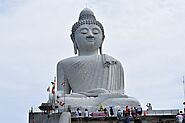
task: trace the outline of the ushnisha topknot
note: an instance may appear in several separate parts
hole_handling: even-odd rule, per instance
[[[104,29],[101,23],[98,21],[96,19],[93,12],[88,8],[86,8],[82,10],[80,14],[78,22],[75,23],[72,27],[72,31],[71,38],[74,43],[75,39],[75,33],[78,27],[84,24],[94,24],[99,26],[102,32],[103,37],[102,38],[103,41],[105,36],[104,33]]]
[[[79,19],[78,21],[87,20],[92,20],[96,21],[96,19],[93,12],[88,8],[86,8],[82,10],[80,14]]]

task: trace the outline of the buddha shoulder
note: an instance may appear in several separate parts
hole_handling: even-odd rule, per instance
[[[57,66],[62,65],[70,64],[74,62],[76,62],[80,59],[79,56],[73,56],[75,57],[70,57],[59,61],[57,65]]]
[[[106,64],[114,64],[121,65],[121,63],[117,60],[111,56],[106,54],[100,54],[102,55],[87,56],[76,56],[64,59],[58,62],[57,66],[63,66],[75,64],[80,63],[85,61],[92,62],[100,62],[100,61],[104,63],[104,64],[108,63]]]
[[[120,62],[116,59],[109,55],[105,54],[102,55],[104,61],[104,65],[105,63],[109,64],[113,64],[112,65],[114,64],[121,65],[121,62]]]

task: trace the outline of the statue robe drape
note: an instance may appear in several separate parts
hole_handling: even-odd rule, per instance
[[[57,91],[65,91],[66,94],[71,92],[71,90],[75,93],[86,92],[93,89],[101,88],[105,89],[109,91],[118,91],[124,93],[124,72],[121,63],[112,57],[108,55],[104,54],[100,55],[84,56],[77,56],[65,59],[61,61],[57,64]]]

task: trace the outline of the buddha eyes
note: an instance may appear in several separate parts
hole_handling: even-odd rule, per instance
[[[80,30],[81,35],[82,34],[87,34],[90,30],[91,29],[83,28]],[[99,29],[98,28],[94,28],[90,31],[92,31],[92,34],[96,35],[100,33]]]
[[[88,29],[84,28],[79,31],[83,34],[87,34],[88,33]]]
[[[92,30],[92,33],[96,35],[99,34],[99,30],[95,28]]]

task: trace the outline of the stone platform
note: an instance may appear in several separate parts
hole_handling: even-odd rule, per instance
[[[29,119],[28,117],[29,123],[59,123],[59,121],[61,113],[54,113],[50,114],[45,112],[30,112],[29,115]],[[142,121],[142,123],[156,123],[160,120],[161,120],[165,123],[175,123],[175,116],[177,115],[152,115],[148,116],[143,116],[141,117]],[[89,122],[87,123],[120,123],[118,122],[117,122],[117,118],[115,117],[91,117],[90,119],[89,117]],[[80,118],[80,122],[79,122],[77,118],[73,117],[71,119],[71,123],[86,123],[85,122],[83,117]],[[132,118],[131,121],[131,123],[133,123],[134,122]]]

